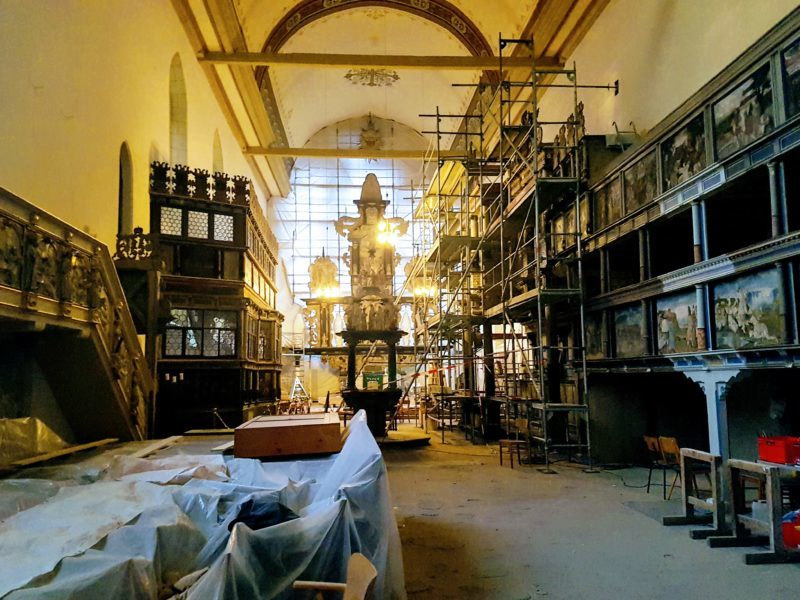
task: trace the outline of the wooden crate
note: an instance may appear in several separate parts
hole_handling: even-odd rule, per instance
[[[234,432],[234,456],[244,458],[259,458],[281,456],[339,453],[343,444],[338,415],[334,412],[299,415],[259,416],[238,426]]]

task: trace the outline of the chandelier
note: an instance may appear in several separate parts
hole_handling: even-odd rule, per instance
[[[400,77],[396,71],[383,68],[378,69],[370,68],[360,68],[358,69],[351,69],[343,76],[353,84],[372,87],[392,86]]]

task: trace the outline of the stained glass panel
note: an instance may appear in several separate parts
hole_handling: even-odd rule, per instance
[[[180,236],[182,234],[182,211],[178,208],[162,206],[161,211],[160,234]]]
[[[196,211],[188,211],[188,236],[194,238],[207,239],[209,231],[208,222],[208,213]]]
[[[214,214],[214,239],[218,241],[225,241],[232,242],[234,239],[234,220],[232,215]]]

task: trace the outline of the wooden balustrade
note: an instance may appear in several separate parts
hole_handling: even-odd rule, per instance
[[[134,326],[118,276],[107,247],[92,237],[0,187],[0,318],[26,324],[30,330],[41,331],[48,327],[76,329],[93,340],[104,369],[112,381],[120,407],[126,416],[128,432],[133,439],[147,438],[153,393],[153,381],[139,344]],[[76,365],[74,377],[81,377],[80,365]]]

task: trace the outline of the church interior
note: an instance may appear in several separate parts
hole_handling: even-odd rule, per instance
[[[795,0],[107,0],[2,0],[0,9],[0,326],[0,556],[0,598],[382,598],[386,599],[793,598],[800,582],[800,411],[800,40],[800,11]]]

